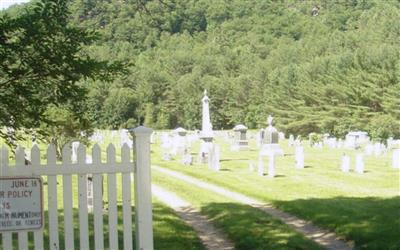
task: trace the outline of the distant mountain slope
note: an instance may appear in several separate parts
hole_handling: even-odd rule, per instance
[[[88,48],[90,53],[101,59],[117,59],[131,62],[130,73],[112,84],[97,82],[88,83],[90,90],[88,99],[91,109],[91,114],[99,127],[116,127],[143,122],[149,126],[157,128],[173,128],[179,125],[191,129],[200,128],[200,102],[203,89],[209,89],[211,103],[211,118],[215,129],[232,128],[235,124],[243,123],[252,128],[265,126],[267,114],[274,113],[277,128],[290,133],[306,135],[310,132],[324,132],[341,135],[352,129],[366,130],[374,137],[400,136],[400,3],[396,1],[367,1],[363,0],[345,1],[315,1],[189,0],[185,1],[171,0],[111,0],[105,1],[75,0],[70,3],[73,16],[71,21],[94,29],[102,35],[102,42]]]

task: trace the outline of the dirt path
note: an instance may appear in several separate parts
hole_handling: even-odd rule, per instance
[[[172,170],[153,165],[152,168],[167,175],[184,181],[191,184],[229,198],[241,203],[257,208],[279,219],[297,231],[303,234],[310,239],[311,239],[325,248],[335,250],[350,250],[354,247],[342,240],[334,233],[316,226],[310,222],[284,212],[275,208],[270,204],[264,203],[243,195],[197,179]]]
[[[190,226],[194,229],[205,247],[210,250],[230,250],[235,249],[233,244],[223,233],[223,232],[215,228],[211,222],[205,216],[201,215],[199,211],[191,206],[191,204],[183,200],[175,194],[168,191],[156,185],[152,184],[152,192],[155,197],[170,207]]]

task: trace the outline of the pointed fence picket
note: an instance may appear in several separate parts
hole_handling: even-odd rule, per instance
[[[58,215],[57,192],[57,175],[49,175],[47,179],[48,183],[48,206],[49,228],[49,249],[59,249],[58,221]],[[49,145],[47,152],[47,166],[52,166],[56,167],[56,149],[54,145]]]
[[[65,240],[64,238],[65,245],[65,249],[69,249],[74,250],[74,240],[73,217],[73,205],[72,176],[69,174],[63,174],[63,197],[64,219],[64,224]],[[61,167],[62,169],[72,163],[71,157],[72,153],[70,145],[67,144],[63,149],[62,153],[63,157],[63,163]]]
[[[109,217],[108,217],[110,249],[118,249],[118,237],[117,222],[118,218],[117,211],[117,204],[116,181],[116,177],[115,173],[110,173],[108,176],[108,212]],[[115,148],[111,143],[107,148],[107,158],[111,168],[114,168],[116,160],[115,157]]]
[[[43,230],[38,230],[34,231],[34,243],[35,249],[41,250],[44,248],[43,239]],[[31,150],[31,161],[32,165],[40,165],[40,150],[38,146],[36,145],[34,145]]]
[[[10,166],[8,151],[4,146],[0,150],[0,177],[23,177],[38,176],[47,177],[47,189],[48,219],[48,224],[49,239],[47,243],[49,249],[60,249],[60,239],[64,240],[63,249],[90,249],[89,240],[89,228],[93,233],[94,249],[104,249],[106,245],[110,249],[133,249],[132,224],[132,190],[131,175],[134,174],[135,180],[134,184],[135,194],[136,249],[153,249],[152,215],[150,169],[150,139],[151,129],[141,127],[131,130],[135,138],[133,154],[137,157],[132,161],[130,156],[132,152],[128,145],[124,144],[121,149],[121,162],[116,161],[116,149],[111,143],[107,148],[107,161],[103,163],[101,157],[101,149],[97,144],[92,147],[92,162],[86,162],[86,148],[82,144],[78,147],[77,162],[72,164],[71,157],[71,146],[67,146],[62,149],[63,162],[57,162],[55,146],[51,145],[47,148],[47,163],[42,165],[38,146],[34,145],[31,151],[31,163],[25,162],[25,151],[21,148],[16,149],[15,166]],[[118,231],[117,178],[122,175],[122,211],[123,245],[119,245],[118,238]],[[89,225],[88,214],[88,175],[93,175],[93,225]],[[13,243],[13,232],[0,232],[2,238],[0,249],[13,249],[17,247]],[[44,249],[44,242],[43,229],[33,231],[34,249]],[[28,249],[28,231],[21,231],[17,233],[18,239],[18,249]],[[74,218],[73,208],[74,194],[73,181],[76,175],[78,182],[77,205],[79,209],[78,218]],[[108,209],[108,242],[106,243],[104,238],[103,223],[105,209]],[[64,235],[59,234],[59,212],[58,208],[62,209],[64,231]],[[108,207],[103,201],[103,187],[105,180],[107,176]],[[75,246],[74,235],[79,232],[79,246]],[[58,204],[58,197],[62,193],[62,204]],[[60,182],[62,178],[62,188],[57,186],[61,184]],[[73,230],[78,225],[78,232]]]
[[[28,241],[27,232],[25,231],[20,231],[22,232],[18,232],[18,244],[19,250],[27,250],[28,248]],[[16,151],[16,166],[15,166],[17,169],[22,168],[25,164],[25,153],[23,148],[22,147],[18,147]]]
[[[101,174],[93,174],[93,202],[94,224],[94,233],[95,249],[104,249],[103,216],[103,196],[102,191],[103,178]],[[92,161],[95,166],[101,164],[101,150],[98,144],[95,144],[92,150]]]
[[[0,156],[1,154],[0,163],[0,171],[2,177],[3,175],[2,169],[7,169],[9,164],[9,160],[8,151],[4,145],[1,149]],[[2,235],[2,239],[3,249],[12,249],[12,233],[10,232],[3,232]]]
[[[124,187],[122,195],[123,203],[123,225],[124,231],[123,229],[124,235],[123,233],[124,243],[124,249],[132,249],[132,235],[133,234],[129,233],[129,229],[132,228],[131,206],[132,202],[131,195],[131,173],[123,173],[122,176],[122,184],[125,188]],[[130,149],[128,145],[124,144],[121,150],[121,162],[126,164],[130,162]]]

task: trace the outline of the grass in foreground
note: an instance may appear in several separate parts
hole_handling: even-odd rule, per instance
[[[358,174],[354,172],[344,173],[340,171],[340,158],[345,150],[333,149],[315,149],[305,145],[306,165],[304,169],[299,170],[294,168],[294,149],[287,146],[286,141],[282,143],[286,156],[277,158],[276,165],[277,178],[259,177],[256,172],[250,172],[248,166],[250,162],[257,164],[258,151],[253,144],[250,151],[236,152],[231,152],[227,143],[221,140],[216,141],[221,147],[221,172],[210,171],[207,166],[198,164],[188,167],[183,166],[179,161],[166,162],[161,160],[161,150],[158,145],[152,145],[153,150],[152,163],[171,169],[255,198],[267,202],[271,202],[278,208],[307,220],[311,221],[320,226],[334,231],[348,241],[353,241],[358,249],[400,249],[400,240],[398,236],[400,223],[399,171],[390,167],[391,154],[379,158],[372,156],[365,157],[365,174]],[[195,157],[199,146],[194,144],[191,152]],[[354,158],[356,152],[347,151]],[[269,163],[266,158],[265,167]]]
[[[223,230],[234,243],[236,248],[245,250],[254,249],[261,249],[265,250],[270,249],[305,249],[309,250],[322,248],[301,234],[293,230],[288,226],[280,221],[257,209],[244,205],[238,204],[224,197],[208,192],[176,179],[166,178],[160,173],[153,171],[153,181],[157,184],[177,194],[184,199],[188,201],[201,210],[201,213],[207,216],[215,225]]]
[[[201,243],[195,232],[188,226],[169,208],[158,202],[153,202],[153,218],[154,240],[154,248],[162,250],[184,250],[188,249],[199,250],[203,250],[204,248]],[[122,213],[122,207],[118,205],[118,241],[119,249],[124,249],[123,242]],[[79,249],[79,230],[78,226],[79,222],[78,216],[79,210],[74,208],[74,244],[76,249]],[[62,210],[59,210],[59,241],[60,245],[59,249],[65,249],[63,217]],[[109,250],[108,239],[108,215],[103,215],[104,248]],[[89,239],[90,249],[94,249],[94,241],[93,214],[89,214]],[[48,220],[47,219],[44,231],[44,249],[50,249],[49,244]],[[135,232],[134,207],[132,207],[132,228],[133,246],[135,250]],[[34,245],[33,232],[28,232],[28,240],[30,249],[33,249]],[[14,232],[13,237],[13,245],[17,246],[18,244],[17,236]],[[4,249],[1,237],[0,238],[0,249]],[[46,219],[48,214],[46,210],[45,217]]]

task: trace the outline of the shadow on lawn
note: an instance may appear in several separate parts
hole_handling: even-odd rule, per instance
[[[286,225],[263,212],[258,209],[245,205],[234,203],[209,203],[201,208],[201,212],[207,215],[216,226],[222,229],[235,244],[235,248],[239,250],[247,250],[260,249],[258,250],[277,249],[298,250],[305,249],[309,250],[316,249],[323,249],[313,242],[307,239],[302,235],[292,230]]]
[[[276,176],[275,174],[273,178],[281,178],[286,177],[286,175],[278,174]],[[264,173],[263,176],[268,177],[268,173]]]
[[[228,158],[230,159],[221,159],[220,162],[229,161],[243,161],[250,160],[248,158],[244,158],[238,159]]]
[[[340,235],[345,235],[346,240],[355,242],[356,249],[400,249],[400,239],[399,235],[400,229],[400,197],[385,198],[375,197],[367,197],[363,198],[353,197],[337,197],[328,199],[302,199],[290,201],[274,201],[274,204],[285,211],[298,216],[304,219],[313,221],[316,224],[335,232]]]
[[[169,208],[159,204],[153,204],[153,223],[154,249],[171,250],[180,250],[189,249],[200,250],[204,249],[199,239],[193,231]],[[75,249],[80,249],[79,224],[79,209],[73,208],[74,240]],[[63,210],[58,210],[58,221],[59,249],[65,249],[64,224]],[[123,234],[122,206],[117,206],[118,214],[118,249],[124,249]],[[108,211],[103,211],[103,219],[104,249],[109,249],[109,238]],[[90,249],[95,249],[94,244],[94,222],[93,213],[88,213],[89,244]],[[49,236],[48,211],[45,211],[44,244],[44,249],[50,249],[49,244]],[[132,244],[135,249],[135,211],[132,205]],[[34,239],[33,232],[28,232],[28,237],[29,249],[34,249]],[[16,233],[13,233],[13,246],[17,246],[18,242]],[[0,236],[0,249],[2,249],[2,241]]]

